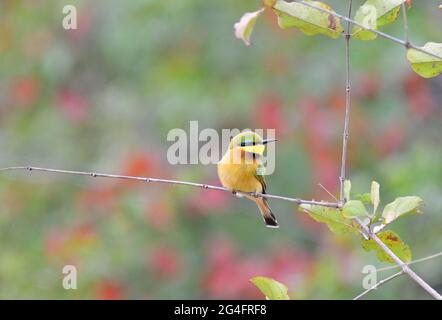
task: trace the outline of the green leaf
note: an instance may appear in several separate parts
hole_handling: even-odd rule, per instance
[[[379,193],[380,185],[376,181],[372,181],[371,188],[370,197],[371,195],[371,201],[373,205],[373,214],[375,214],[379,205],[380,201],[380,191]]]
[[[344,217],[348,218],[352,218],[362,216],[368,216],[368,213],[364,205],[361,201],[357,200],[351,200],[347,202],[346,202],[343,208],[343,213]]]
[[[390,230],[379,232],[377,235],[385,245],[395,253],[402,261],[407,262],[411,261],[412,257],[411,251],[408,245],[405,244],[396,233]],[[393,259],[385,253],[385,251],[372,239],[368,240],[362,239],[362,247],[367,251],[375,250],[377,254],[377,257],[380,261],[392,263],[395,263]]]
[[[430,78],[435,77],[442,73],[442,60],[414,49],[407,49],[407,58],[411,64],[412,68],[416,73],[425,78]],[[442,43],[427,42],[422,48],[427,51],[442,57]]]
[[[290,300],[290,299],[287,293],[289,289],[285,285],[273,279],[267,277],[261,276],[255,276],[250,281],[265,295],[268,300]]]
[[[402,4],[407,0],[367,0],[357,11],[354,19],[367,28],[375,29],[375,30],[382,26],[392,23],[396,20]],[[354,26],[352,32],[352,37],[361,40],[374,40],[378,35],[362,28],[358,26]]]
[[[359,200],[365,204],[363,205],[370,205],[372,202],[371,198],[371,194],[369,193],[365,193],[361,194],[358,194],[355,196],[356,200]]]
[[[248,46],[251,44],[250,39],[253,29],[259,16],[264,12],[264,8],[261,8],[261,9],[254,12],[248,12],[243,15],[240,20],[240,21],[234,24],[235,34],[236,38],[240,39]]]
[[[420,213],[419,207],[423,201],[420,197],[414,196],[408,196],[406,197],[397,197],[394,201],[390,203],[385,206],[382,215],[384,222],[384,224],[388,224],[392,222],[399,217],[407,214]]]
[[[276,1],[273,7],[275,12],[278,17],[278,24],[283,29],[294,27],[299,28],[305,35],[313,35],[320,34],[328,36],[332,38],[338,38],[344,31],[339,19],[332,15],[296,2],[288,2],[281,0],[276,0]],[[316,6],[334,12],[329,5],[319,1],[313,1],[308,0],[304,1]]]
[[[351,185],[351,181],[349,180],[345,180],[344,183],[344,197],[346,200],[350,200]]]
[[[339,209],[332,208],[316,205],[302,204],[300,206],[303,211],[309,214],[312,218],[318,222],[326,223],[331,232],[339,235],[343,235],[351,233],[359,234],[359,230],[352,220],[344,217],[342,213]]]

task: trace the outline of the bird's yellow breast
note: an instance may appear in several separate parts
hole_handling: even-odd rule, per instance
[[[257,168],[259,164],[259,160],[251,161],[244,161],[244,159],[238,163],[232,163],[232,156],[231,152],[236,152],[229,150],[224,156],[218,164],[218,175],[221,182],[223,186],[231,190],[246,192],[262,192],[263,188],[259,180],[256,179]]]

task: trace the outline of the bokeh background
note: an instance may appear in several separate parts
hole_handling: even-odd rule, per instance
[[[344,40],[305,36],[296,30],[279,31],[274,16],[268,13],[257,23],[251,48],[234,38],[233,25],[244,12],[258,9],[259,0],[175,1],[59,0],[0,1],[0,166],[27,165],[180,179],[217,184],[216,166],[191,165],[173,166],[167,162],[167,133],[174,128],[188,129],[190,120],[198,120],[200,128],[275,128],[278,139],[275,174],[267,177],[270,193],[297,197],[333,200],[318,184],[337,194],[344,105]],[[288,202],[270,201],[282,227],[278,230],[265,228],[253,203],[224,193],[177,186],[135,183],[33,172],[1,172],[0,177],[0,298],[78,299],[239,298],[264,298],[248,280],[255,275],[267,275],[287,284],[294,299],[349,299],[361,292],[363,265],[386,266],[360,247],[358,238],[338,238]],[[442,251],[442,153],[441,138],[442,116],[442,77],[426,81],[413,73],[405,58],[404,48],[381,38],[371,42],[351,42],[353,88],[349,153],[349,171],[355,193],[368,192],[371,180],[380,182],[383,205],[402,195],[419,195],[425,200],[424,215],[400,219],[393,228],[411,247],[415,259]],[[442,11],[437,10],[438,1],[414,1],[409,11],[410,37],[419,46],[428,41],[442,42]],[[429,298],[426,294],[405,276],[387,284],[366,298],[388,299]],[[437,259],[414,266],[433,287],[442,292],[442,260]],[[74,3],[78,8],[79,29],[67,31],[62,28],[62,7]],[[78,269],[78,290],[62,289],[62,267],[73,263]],[[396,23],[382,30],[403,38],[401,16]],[[346,1],[328,1],[339,12],[346,12]],[[391,273],[378,273],[379,280]],[[355,0],[355,8],[364,2]]]

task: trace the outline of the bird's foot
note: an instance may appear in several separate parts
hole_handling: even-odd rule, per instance
[[[231,191],[233,195],[239,198],[243,197],[243,195],[236,190],[233,190]]]

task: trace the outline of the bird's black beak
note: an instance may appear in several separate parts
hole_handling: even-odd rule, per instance
[[[262,144],[264,144],[264,145],[270,142],[275,142],[279,140],[275,139],[264,139],[263,141],[262,139]]]

